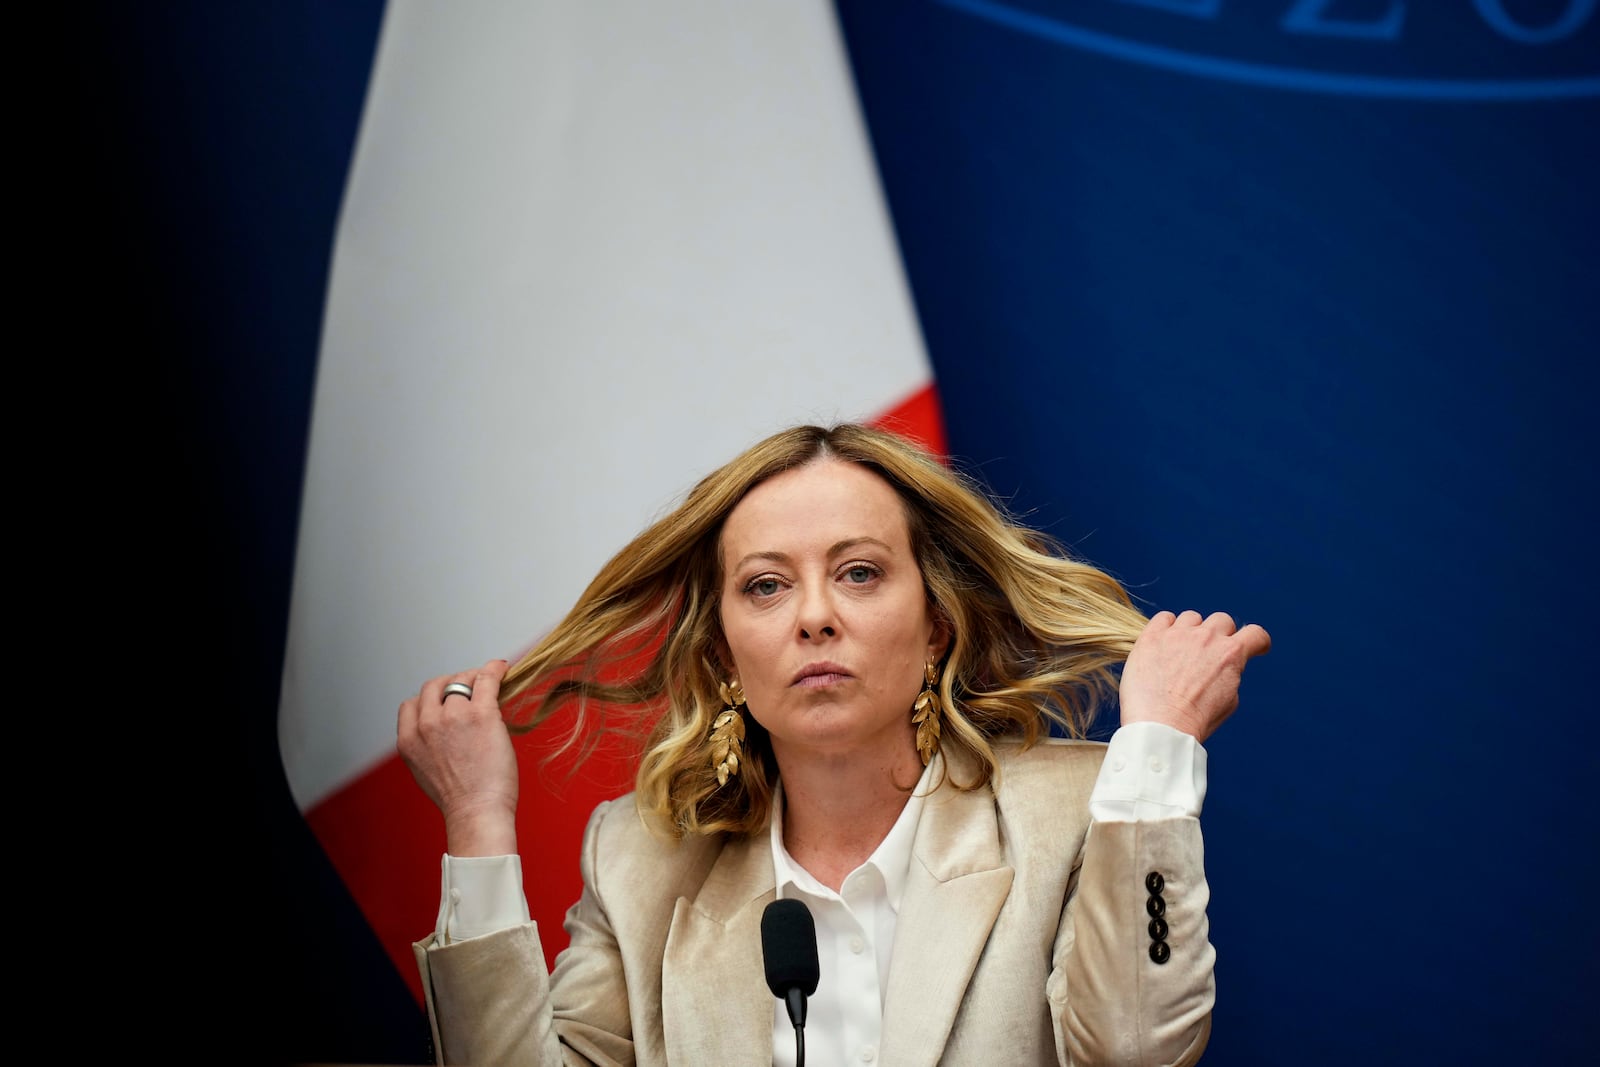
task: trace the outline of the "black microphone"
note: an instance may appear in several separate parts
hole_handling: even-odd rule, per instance
[[[804,1026],[806,1018],[806,998],[815,992],[820,975],[814,919],[804,903],[796,899],[778,899],[766,906],[761,922],[761,930],[766,980],[774,996],[785,1002],[789,1016],[796,1029],[797,1067],[804,1067]]]

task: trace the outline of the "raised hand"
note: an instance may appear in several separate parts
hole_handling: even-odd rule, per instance
[[[397,749],[424,793],[438,806],[445,819],[448,853],[459,856],[505,855],[517,852],[515,818],[519,789],[518,768],[514,748],[498,702],[499,686],[509,664],[497,658],[476,669],[437,677],[427,681],[416,695],[400,703]],[[444,691],[453,682],[470,687],[471,697]]]
[[[1204,617],[1190,609],[1177,615],[1165,610],[1152,617],[1137,640],[1123,670],[1120,688],[1122,724],[1143,721],[1161,722],[1188,733],[1203,743],[1238,706],[1240,678],[1249,659],[1268,652],[1272,642],[1266,630],[1254,623],[1238,628],[1230,615],[1220,612]]]

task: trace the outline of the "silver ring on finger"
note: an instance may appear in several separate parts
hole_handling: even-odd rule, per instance
[[[456,682],[446,685],[443,690],[441,700],[447,699],[453,695],[459,695],[470,699],[472,695],[472,687],[468,684]]]

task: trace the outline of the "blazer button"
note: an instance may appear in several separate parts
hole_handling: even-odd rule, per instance
[[[1164,919],[1159,917],[1156,917],[1151,919],[1148,925],[1148,932],[1152,941],[1163,941],[1166,937],[1168,933],[1168,926]]]
[[[1166,941],[1153,941],[1149,949],[1149,956],[1152,961],[1158,965],[1166,963],[1170,957],[1170,949]]]
[[[1154,895],[1162,892],[1164,888],[1164,878],[1158,871],[1152,871],[1147,876],[1145,883],[1148,892]]]
[[[1146,908],[1149,915],[1153,917],[1159,917],[1164,916],[1165,910],[1165,905],[1164,898],[1159,895],[1152,895],[1147,900]]]

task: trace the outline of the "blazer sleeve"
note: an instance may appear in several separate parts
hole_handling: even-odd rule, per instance
[[[1065,1064],[1190,1065],[1198,1061],[1208,1042],[1215,994],[1214,961],[1206,911],[1209,900],[1199,820],[1189,816],[1148,821],[1090,823],[1054,947],[1053,971],[1046,990],[1056,1019],[1058,1056]]]
[[[473,1067],[538,1067],[626,1064],[634,1062],[627,990],[617,940],[595,880],[600,829],[609,808],[628,800],[603,802],[589,817],[580,858],[584,890],[565,918],[570,944],[558,957],[554,979],[548,971],[536,922],[531,922],[442,946],[433,936],[412,945],[421,976],[438,1064],[469,1064]]]

